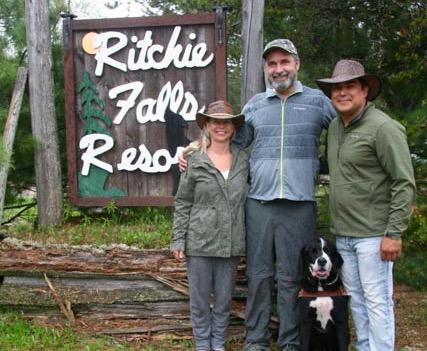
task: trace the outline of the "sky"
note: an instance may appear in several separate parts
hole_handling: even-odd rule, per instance
[[[144,8],[149,8],[148,5],[142,5],[131,0],[72,0],[65,2],[70,4],[70,12],[78,16],[77,19],[111,18],[126,17],[139,17],[145,15]],[[117,4],[117,8],[111,9],[104,5],[106,3],[112,5]]]

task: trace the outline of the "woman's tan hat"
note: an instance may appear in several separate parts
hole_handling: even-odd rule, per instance
[[[200,112],[196,114],[196,121],[199,126],[202,130],[204,126],[209,118],[219,119],[225,120],[232,119],[233,125],[234,123],[236,129],[240,128],[244,122],[244,115],[242,114],[234,115],[232,105],[226,101],[219,100],[209,104],[206,113],[202,113]]]
[[[372,101],[377,97],[381,90],[381,82],[379,78],[375,75],[365,73],[365,70],[363,65],[357,61],[353,60],[344,59],[337,62],[336,64],[331,78],[319,79],[315,81],[320,88],[330,99],[331,95],[332,86],[335,84],[344,82],[359,78],[364,78],[367,82],[369,90],[367,96],[367,100]]]

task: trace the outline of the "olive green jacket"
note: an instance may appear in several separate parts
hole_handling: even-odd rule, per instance
[[[223,178],[222,174],[216,169],[206,154],[198,152],[194,153],[189,157],[187,170],[181,174],[180,184],[176,195],[172,243],[171,250],[184,250],[187,256],[204,256],[227,257],[244,255],[245,251],[244,206],[247,191],[248,173],[248,153],[232,145],[233,162],[227,180]]]
[[[404,127],[376,108],[372,103],[369,103],[361,115],[344,128],[341,118],[336,118],[330,125],[328,133],[328,160],[330,175],[330,198],[331,232],[336,235],[345,236],[366,237],[387,235],[393,237],[399,238],[406,229],[415,197],[415,183],[412,165]]]

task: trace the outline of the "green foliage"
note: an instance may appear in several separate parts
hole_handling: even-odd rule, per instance
[[[418,107],[411,111],[405,110],[397,112],[396,115],[402,124],[406,127],[409,145],[411,152],[413,155],[413,162],[416,179],[427,179],[427,148],[426,144],[427,126],[427,100],[423,106]]]
[[[307,73],[306,84],[314,85],[314,79],[329,76],[336,61],[341,58],[357,58],[363,62],[368,71],[379,74],[384,81],[383,96],[390,107],[414,107],[425,98],[426,68],[425,64],[426,30],[426,6],[424,2],[407,0],[396,2],[380,2],[371,0],[301,1],[297,2],[289,0],[273,0],[266,3],[264,22],[265,37],[266,41],[279,37],[287,37],[295,42],[302,59],[302,70]],[[412,87],[406,91],[401,90],[402,84]]]
[[[92,336],[83,332],[79,332],[68,327],[62,328],[51,328],[42,326],[26,321],[23,317],[16,313],[7,311],[0,306],[0,350],[15,351],[42,351],[46,350],[81,351],[118,351],[122,350],[133,351],[149,351],[194,350],[194,343],[190,340],[180,340],[166,339],[159,341],[152,341],[139,345],[131,345],[125,342],[101,336]],[[232,347],[234,341],[228,341],[229,349],[240,349],[241,345],[238,347]]]
[[[425,185],[418,185],[419,193],[417,197],[417,202],[415,207],[407,230],[403,238],[403,256],[396,262],[395,273],[396,281],[407,284],[417,289],[423,290],[427,290],[427,272],[425,258],[425,253],[427,250],[427,198]]]
[[[64,218],[62,226],[55,226],[42,229],[36,229],[34,223],[37,217],[36,208],[32,208],[25,216],[15,221],[13,226],[8,228],[8,235],[24,240],[33,240],[46,243],[63,243],[73,245],[100,245],[123,244],[144,249],[161,249],[169,247],[172,229],[172,209],[151,207],[137,208],[118,208],[116,204],[112,202],[103,208],[95,209],[77,209],[72,207],[66,199],[64,205]],[[6,210],[4,216],[7,221],[17,210]]]
[[[24,1],[6,0],[2,0],[0,8],[0,22],[2,25],[2,33],[0,36],[0,57],[6,57],[15,56],[19,58],[24,53],[26,46],[25,21]]]
[[[61,329],[55,329],[36,325],[22,319],[19,315],[12,313],[0,313],[0,349],[11,351],[17,350],[24,351],[63,350],[106,351],[133,350],[133,348],[124,344],[120,344],[110,339],[99,337],[96,338],[82,333],[74,333],[72,329],[68,327]]]
[[[316,189],[317,223],[317,232],[322,236],[324,236],[332,240],[335,240],[330,233],[329,226],[329,190],[328,185],[319,184]]]
[[[421,251],[408,250],[406,247],[400,259],[396,263],[394,269],[394,277],[397,282],[405,284],[414,288],[418,290],[427,290],[427,273],[425,267],[425,249]]]

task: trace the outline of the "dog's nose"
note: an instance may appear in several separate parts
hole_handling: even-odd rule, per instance
[[[319,260],[317,261],[319,266],[323,266],[322,267],[326,265],[327,261],[325,258],[321,257],[317,259]]]

